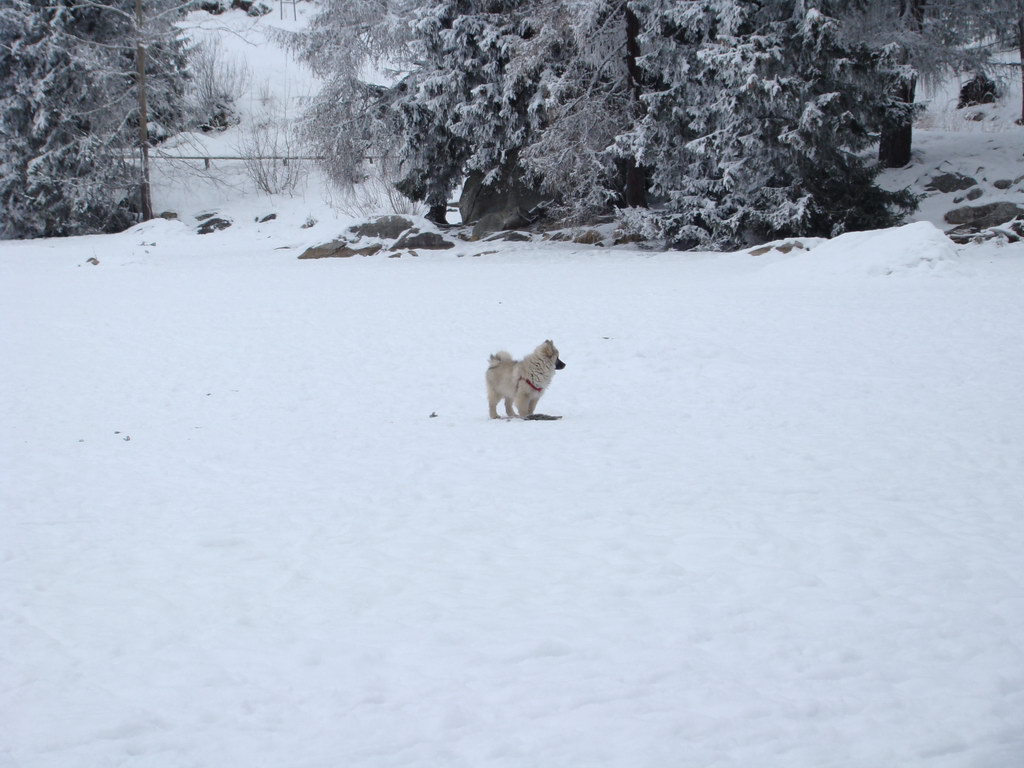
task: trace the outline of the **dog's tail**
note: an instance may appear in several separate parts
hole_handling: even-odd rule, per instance
[[[513,362],[513,359],[509,352],[503,350],[491,355],[489,359],[489,369],[492,369],[505,362]]]

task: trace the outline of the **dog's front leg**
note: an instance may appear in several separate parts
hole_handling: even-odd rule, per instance
[[[507,415],[508,418],[514,418],[517,416],[513,410],[512,398],[505,398],[504,402]]]
[[[519,417],[524,419],[532,413],[532,408],[531,403],[532,399],[528,393],[522,392],[517,392],[515,400],[515,407]]]

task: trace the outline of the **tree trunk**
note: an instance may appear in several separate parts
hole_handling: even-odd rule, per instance
[[[144,221],[154,218],[151,196],[150,180],[148,118],[146,68],[146,48],[143,37],[143,17],[142,0],[135,0],[136,24],[136,50],[137,94],[139,113],[139,138],[141,154],[142,177],[140,185],[140,198],[142,217]]]
[[[1022,103],[1021,119],[1018,123],[1024,125],[1024,15],[1018,19],[1017,26],[1017,38],[1021,67]]]
[[[900,168],[905,166],[911,161],[912,137],[912,117],[904,123],[883,129],[881,133],[879,147],[879,160],[885,168]],[[916,89],[916,80],[913,79],[899,87],[896,96],[899,100],[909,105],[913,105]]]
[[[628,76],[634,102],[639,113],[643,114],[643,103],[641,99],[641,72],[637,60],[640,54],[639,37],[640,29],[639,20],[627,2],[625,8],[626,38],[626,63]],[[638,165],[633,157],[626,159],[625,174],[624,202],[627,207],[648,207],[646,171]]]
[[[427,220],[439,225],[440,226],[447,226],[447,204],[440,204],[436,205],[429,205],[428,212],[425,217]]]
[[[913,118],[909,117],[906,121],[898,125],[883,128],[880,139],[879,150],[879,159],[883,166],[889,168],[898,168],[907,165],[911,159]],[[910,30],[921,32],[924,26],[925,8],[927,0],[899,0],[900,16]],[[899,85],[895,95],[897,99],[909,105],[913,106],[916,89],[916,77]]]

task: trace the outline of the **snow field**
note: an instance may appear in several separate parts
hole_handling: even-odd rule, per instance
[[[192,237],[160,224],[147,254],[135,232],[107,239],[100,266],[81,266],[93,239],[1,244],[0,303],[4,308],[0,516],[0,702],[0,765],[279,766],[1012,766],[1024,752],[1022,549],[1024,482],[1021,251],[944,249],[925,224],[878,235],[869,260],[852,268],[861,240],[832,240],[820,256],[657,254],[531,245],[491,255],[302,262],[270,249],[251,256],[235,236]],[[538,410],[565,416],[558,422],[489,421],[482,380],[488,354],[506,346],[518,357],[550,336],[566,362]]]

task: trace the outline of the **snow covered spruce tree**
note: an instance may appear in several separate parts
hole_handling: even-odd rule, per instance
[[[440,211],[467,173],[483,179],[483,185],[498,185],[522,178],[557,197],[556,214],[579,219],[620,201],[642,205],[647,188],[641,170],[615,147],[615,136],[631,127],[643,108],[639,100],[639,71],[636,65],[638,23],[625,0],[433,0],[415,3],[332,0],[297,46],[329,83],[308,113],[308,135],[331,161],[335,182],[358,181],[363,157],[386,157],[393,161],[398,189]],[[374,84],[368,70],[386,71]]]
[[[184,119],[184,47],[173,24],[181,7],[173,3],[130,0],[109,0],[105,2],[10,0],[0,8],[0,136],[5,150],[0,160],[0,237],[11,238],[67,235],[120,230],[137,220],[146,202],[148,182],[145,165],[139,162],[140,148],[148,143],[150,134],[172,131]]]
[[[644,205],[647,182],[633,157],[615,146],[616,136],[632,127],[642,110],[640,72],[637,65],[639,23],[625,0],[511,0],[440,0],[421,7],[415,28],[425,54],[422,67],[411,74],[396,105],[402,115],[406,150],[401,188],[413,197],[438,196],[451,191],[466,172],[482,175],[484,186],[510,184],[524,177],[550,198],[552,215],[579,221],[617,204]]]
[[[569,222],[579,222],[608,211],[611,206],[646,206],[646,176],[631,154],[616,146],[617,136],[630,130],[643,113],[644,78],[637,64],[639,53],[639,22],[629,3],[618,0],[595,0],[575,3],[549,3],[544,10],[541,35],[551,38],[537,52],[551,62],[540,98],[544,100],[544,120],[533,141],[521,152],[522,167],[554,196],[551,213]],[[550,50],[560,53],[551,57]]]
[[[402,139],[400,191],[415,200],[422,200],[432,207],[443,205],[467,172],[482,172],[484,186],[504,181],[518,166],[518,154],[534,139],[543,120],[543,100],[541,96],[552,62],[539,53],[553,42],[531,3],[512,0],[434,0],[420,4],[413,27],[423,57],[421,65],[396,86],[397,96],[393,106],[399,122]]]
[[[450,195],[462,180],[475,147],[490,157],[512,147],[513,142],[498,148],[493,140],[497,126],[489,123],[484,102],[494,106],[513,126],[522,124],[522,112],[512,107],[498,79],[514,53],[517,19],[506,11],[516,3],[491,1],[329,0],[306,33],[291,43],[325,80],[325,86],[306,113],[305,135],[326,159],[325,167],[333,182],[346,189],[370,175],[369,163],[385,165],[394,185],[405,197],[428,204],[431,218],[442,219]]]
[[[831,236],[852,229],[890,226],[914,204],[910,194],[886,192],[875,183],[876,169],[864,156],[880,119],[882,91],[889,63],[863,46],[844,42],[825,2],[790,0],[638,0],[633,4],[645,27],[640,39],[648,52],[639,61],[652,79],[661,82],[645,97],[649,112],[623,141],[651,171],[652,189],[666,201],[662,211],[628,213],[627,222],[650,236],[658,235],[685,246],[734,247],[760,240],[793,235]]]

